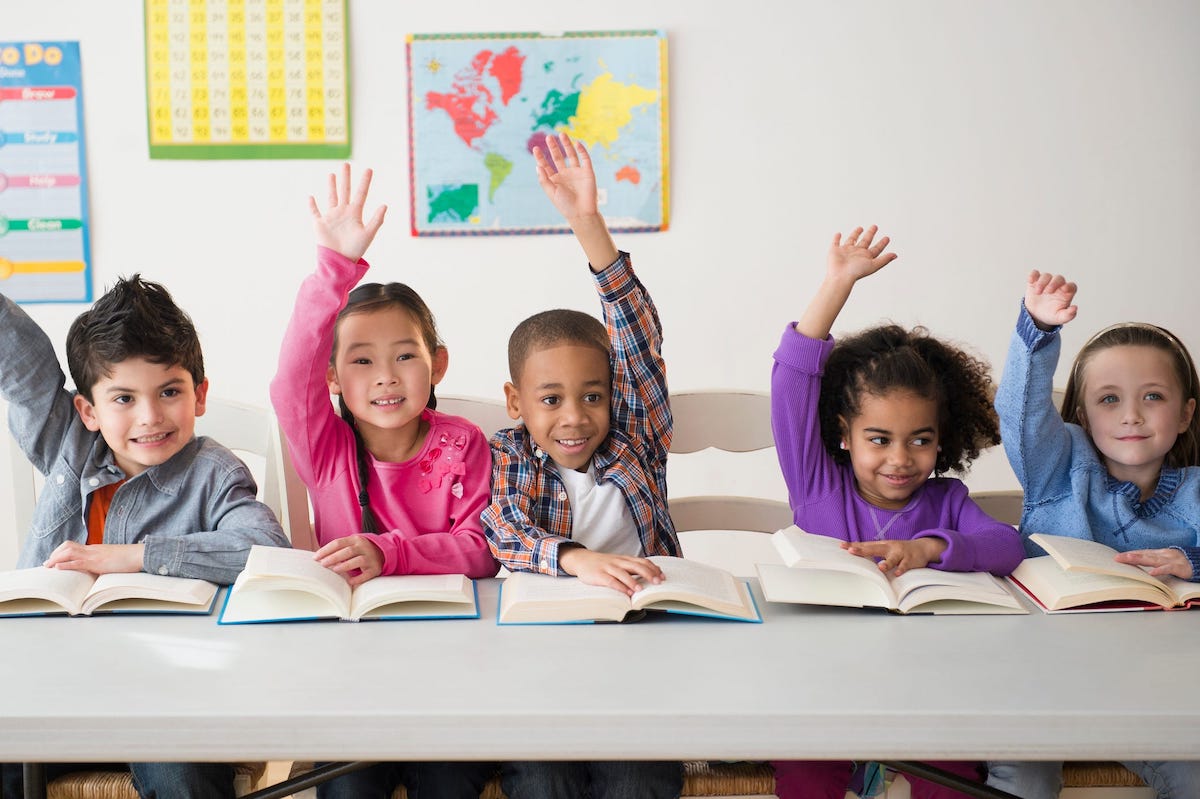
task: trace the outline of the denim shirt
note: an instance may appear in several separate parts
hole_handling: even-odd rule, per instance
[[[1200,467],[1163,468],[1154,495],[1141,502],[1139,488],[1131,482],[1117,480],[1108,473],[1087,432],[1078,425],[1065,423],[1052,401],[1052,383],[1062,344],[1057,331],[1041,331],[1022,307],[995,400],[1006,454],[1025,493],[1020,527],[1029,556],[1045,554],[1026,537],[1038,532],[1098,541],[1119,551],[1173,547],[1181,550],[1191,561],[1194,581],[1200,581]]]
[[[232,452],[209,438],[194,438],[165,463],[151,467],[122,484],[115,493],[106,519],[105,544],[145,544],[143,570],[150,573],[206,579],[223,584],[231,583],[243,567],[251,544],[288,546],[287,539],[270,509],[256,500],[256,485],[248,469]],[[18,568],[38,567],[63,541],[87,542],[87,501],[93,491],[125,478],[101,434],[87,430],[79,416],[50,342],[41,329],[11,300],[0,294],[0,392],[9,403],[9,425],[15,440],[32,463],[47,478],[36,505],[32,525],[18,561]]]

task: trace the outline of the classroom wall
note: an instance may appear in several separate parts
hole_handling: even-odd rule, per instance
[[[671,225],[669,232],[620,236],[661,310],[672,389],[727,387],[767,390],[772,350],[786,322],[797,317],[823,274],[825,252],[833,232],[875,222],[892,238],[899,260],[857,288],[834,333],[890,319],[968,343],[1000,370],[1028,269],[1063,272],[1080,283],[1080,317],[1064,331],[1064,352],[1072,354],[1095,329],[1122,319],[1146,319],[1167,326],[1200,352],[1192,228],[1200,212],[1200,5],[1190,0],[946,0],[700,3],[683,0],[608,0],[602,3],[487,2],[422,3],[350,0],[354,166],[375,168],[373,200],[389,204],[389,220],[369,253],[375,278],[413,283],[435,310],[452,355],[444,392],[498,397],[506,376],[506,336],[521,318],[549,306],[598,308],[576,244],[568,236],[414,239],[408,233],[407,117],[403,38],[409,32],[662,28],[670,39]],[[82,50],[96,290],[135,270],[167,284],[200,328],[214,394],[263,404],[296,286],[314,264],[306,196],[322,192],[333,161],[150,161],[146,153],[142,4],[133,0],[0,0],[0,39],[79,39]],[[783,486],[770,459],[710,476],[778,496]],[[1016,487],[1002,454],[988,453],[971,474],[974,488]],[[78,304],[29,307],[60,348]]]

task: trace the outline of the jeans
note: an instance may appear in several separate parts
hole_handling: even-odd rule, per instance
[[[133,785],[142,799],[231,799],[234,795],[234,771],[232,765],[213,763],[132,763],[127,766],[132,773]],[[21,799],[23,795],[22,764],[3,764],[3,778],[0,796],[4,799]],[[46,764],[45,774],[48,781],[72,772],[98,770],[118,771],[123,768],[122,764]]]
[[[1057,799],[1062,787],[1062,763],[1037,761],[1020,762],[1006,761],[988,762],[989,775],[987,784],[1026,799]],[[1157,799],[1200,799],[1200,761],[1122,761],[1122,765],[1141,777],[1146,784],[1155,791]]]
[[[501,765],[502,790],[511,799],[598,799],[675,799],[682,792],[683,776],[682,763],[649,761],[545,762],[507,762]]]
[[[317,799],[390,799],[396,787],[403,784],[410,799],[477,799],[488,781],[496,772],[496,764],[469,762],[383,762],[344,775],[317,786]]]

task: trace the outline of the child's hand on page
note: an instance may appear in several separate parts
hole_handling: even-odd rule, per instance
[[[324,545],[314,553],[314,557],[320,564],[345,578],[352,588],[382,574],[383,556],[381,551],[367,535],[356,534],[336,539]]]
[[[644,558],[595,552],[579,546],[572,546],[559,549],[559,563],[563,570],[588,584],[609,587],[630,596],[642,588],[643,583],[660,583],[663,579],[662,570],[652,562]]]
[[[1115,561],[1138,566],[1149,567],[1149,573],[1153,576],[1173,576],[1188,580],[1192,579],[1194,574],[1191,564],[1182,551],[1170,548],[1158,549],[1137,550],[1119,553],[1114,557]]]
[[[336,174],[329,174],[328,207],[323,213],[311,195],[309,201],[317,244],[338,252],[356,263],[366,251],[384,221],[387,205],[380,206],[368,222],[363,223],[363,212],[373,173],[370,169],[364,171],[357,190],[352,191],[350,166],[347,162],[342,168],[340,182]]]
[[[1027,311],[1040,328],[1047,329],[1066,324],[1075,318],[1078,308],[1072,303],[1077,291],[1076,283],[1068,282],[1063,276],[1044,273],[1033,270],[1028,277],[1024,303]]]
[[[942,539],[934,537],[924,537],[910,540],[888,540],[869,542],[844,542],[841,546],[852,554],[878,560],[877,565],[882,572],[898,577],[910,569],[926,567],[929,563],[939,560],[948,545]]]
[[[80,571],[98,575],[109,573],[132,573],[142,571],[145,545],[141,544],[99,544],[87,545],[72,541],[66,541],[59,545],[42,564],[49,568]]]

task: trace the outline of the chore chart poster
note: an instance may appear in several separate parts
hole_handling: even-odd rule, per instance
[[[92,297],[79,42],[30,42],[0,42],[0,292],[18,302],[90,302]]]
[[[570,232],[538,186],[532,149],[544,143],[547,134],[563,131],[586,145],[595,168],[602,212],[613,231],[656,231],[668,228],[667,38],[660,30],[544,34],[414,34],[408,41],[412,234],[418,236]]]
[[[346,158],[350,152],[346,0],[145,0],[148,124],[150,157],[163,159]]]

